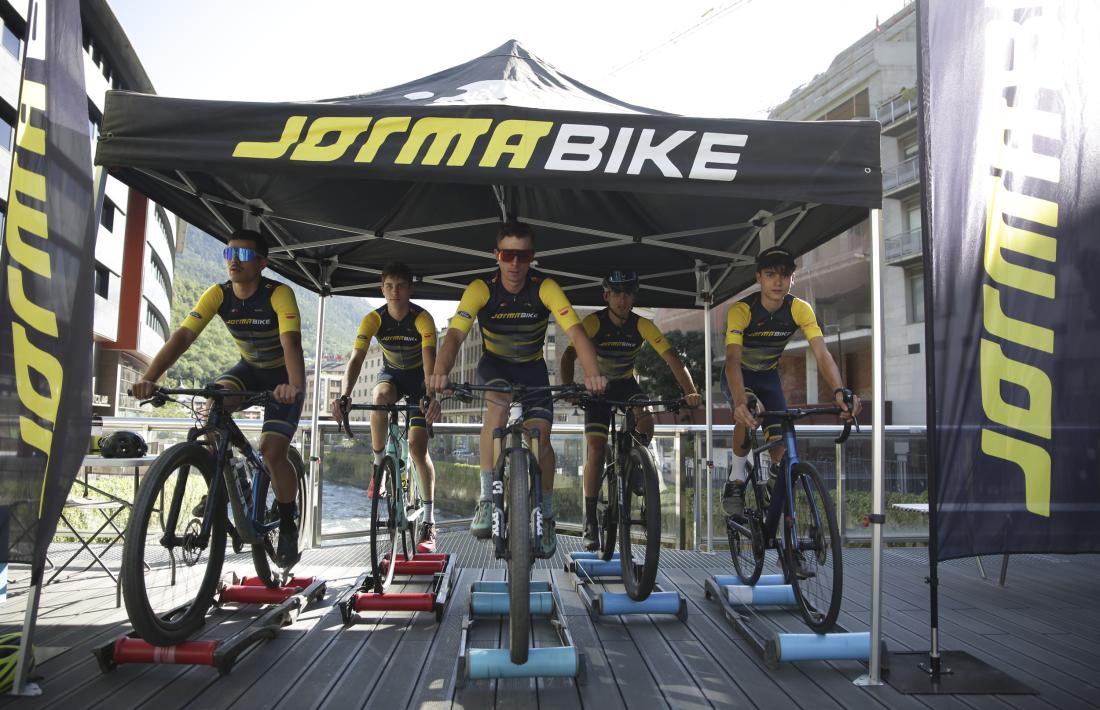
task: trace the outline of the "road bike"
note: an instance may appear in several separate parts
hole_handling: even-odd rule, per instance
[[[268,474],[259,452],[250,445],[224,406],[226,398],[234,399],[236,409],[269,403],[272,392],[231,390],[209,385],[201,389],[157,388],[151,398],[141,403],[161,406],[173,400],[191,411],[196,421],[186,440],[167,449],[150,466],[139,487],[124,542],[121,581],[126,610],[135,632],[151,645],[166,646],[183,642],[202,625],[220,583],[228,533],[236,554],[249,544],[257,576],[269,587],[280,585],[271,563],[278,567],[275,551],[281,519]],[[298,451],[291,447],[287,455],[298,482],[297,509],[304,512],[307,488],[304,462]],[[204,413],[194,397],[203,397],[210,406]],[[191,396],[190,402],[177,400],[173,396]]]

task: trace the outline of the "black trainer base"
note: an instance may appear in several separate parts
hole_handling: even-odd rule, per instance
[[[964,651],[941,651],[941,673],[934,679],[930,672],[930,652],[907,652],[890,654],[889,672],[885,676],[886,683],[902,694],[1038,694],[1035,690],[1013,677],[988,665],[983,661]]]

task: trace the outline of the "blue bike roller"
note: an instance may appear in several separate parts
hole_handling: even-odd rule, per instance
[[[597,559],[580,559],[575,562],[577,576],[586,577],[621,577],[622,570],[620,561],[616,559],[607,562]]]
[[[505,615],[509,614],[510,599],[508,593],[480,592],[476,591],[471,595],[470,608],[471,612],[476,615]],[[529,611],[532,616],[548,616],[553,613],[554,607],[553,596],[551,592],[531,592],[529,596]]]
[[[806,634],[777,633],[768,644],[765,653],[771,662],[789,662],[809,660],[850,660],[865,661],[869,659],[870,645],[870,632],[852,632],[850,633]]]
[[[474,679],[542,677],[575,677],[579,669],[578,656],[575,647],[530,648],[527,663],[518,665],[511,662],[509,649],[472,648],[468,650],[466,670],[468,677]]]
[[[589,560],[600,559],[601,553],[588,551],[576,551],[569,553],[570,559],[575,560]],[[614,552],[612,556],[612,560],[618,560],[620,556],[620,552]]]
[[[743,585],[745,584],[738,575],[715,575],[713,578],[717,586],[722,587],[733,585]],[[783,585],[785,582],[782,574],[774,574],[770,575],[762,575],[757,581],[755,586],[766,586]]]
[[[506,581],[477,581],[472,584],[471,592],[481,592],[507,594],[509,590],[509,583]],[[533,580],[529,582],[529,592],[550,592],[550,582]]]
[[[795,598],[793,589],[790,585],[758,586],[752,587],[740,585],[729,585],[725,587],[729,603],[736,606],[794,606]]]
[[[626,593],[604,592],[600,597],[600,608],[601,614],[610,615],[633,614],[678,614],[680,607],[680,596],[675,592],[653,592],[645,600],[639,601],[632,600]]]

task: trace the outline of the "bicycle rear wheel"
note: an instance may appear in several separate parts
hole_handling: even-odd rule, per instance
[[[223,488],[208,486],[214,472],[214,458],[207,447],[197,442],[185,442],[169,448],[151,465],[142,482],[135,501],[124,542],[121,585],[127,613],[136,633],[151,645],[166,646],[182,642],[202,626],[219,582],[226,549],[226,500]],[[202,521],[191,512],[205,495],[209,495],[205,507],[213,517],[208,540],[204,543],[199,537]]]
[[[528,450],[519,445],[519,441],[514,441],[509,457],[507,486],[508,490],[507,533],[509,556],[508,566],[509,588],[509,632],[510,656],[513,663],[522,664],[528,661],[530,633],[529,583],[533,552],[530,531],[531,510],[529,485]]]
[[[600,549],[602,561],[610,561],[614,555],[619,516],[619,494],[618,490],[619,480],[613,465],[608,465],[603,468],[597,495],[603,497],[597,501],[597,524],[600,534],[601,545]]]
[[[417,551],[417,546],[424,523],[423,514],[423,501],[420,489],[419,474],[415,466],[410,460],[407,467],[408,471],[406,483],[403,487],[403,502],[405,509],[405,519],[407,523],[402,530],[402,549],[405,559],[413,559]]]
[[[755,585],[761,575],[765,559],[765,545],[763,539],[763,521],[768,510],[760,490],[751,477],[744,491],[746,498],[744,512],[744,521],[738,521],[731,517],[727,517],[727,533],[732,561],[738,576],[744,585]]]
[[[397,501],[399,497],[395,460],[387,455],[375,469],[372,489],[370,535],[371,562],[376,591],[380,593],[392,582],[396,566],[397,540],[399,533],[397,526]]]
[[[634,446],[628,453],[623,478],[619,481],[623,488],[623,507],[619,512],[620,562],[624,587],[629,597],[636,601],[644,600],[650,595],[655,584],[660,554],[661,523],[659,482],[656,470],[648,450],[640,446]],[[642,538],[642,544],[637,546],[632,544],[635,537]]]
[[[798,463],[792,468],[791,477],[795,518],[786,520],[784,526],[784,553],[787,570],[801,614],[809,627],[819,634],[832,630],[839,613],[842,594],[842,547],[833,504],[815,469],[807,463]]]
[[[276,580],[272,572],[271,562],[278,563],[275,557],[275,548],[280,530],[276,528],[266,534],[261,544],[251,546],[253,560],[257,575],[267,587],[276,587]],[[259,475],[259,481],[253,484],[259,488],[257,500],[264,501],[261,515],[256,516],[261,525],[278,521],[280,517],[277,501],[270,483],[269,475],[265,474]],[[300,522],[304,514],[307,496],[304,460],[298,450],[292,447],[288,451],[287,458],[296,476],[298,492],[296,498],[296,503]],[[299,524],[299,550],[305,530]]]

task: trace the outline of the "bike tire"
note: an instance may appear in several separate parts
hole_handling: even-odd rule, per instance
[[[124,541],[121,576],[122,594],[129,619],[138,636],[154,646],[169,646],[185,641],[204,624],[206,613],[212,605],[219,582],[226,549],[226,501],[222,487],[210,487],[215,464],[211,451],[200,442],[184,442],[169,448],[150,466],[139,487]],[[204,493],[208,496],[206,506],[212,506],[213,517],[206,549],[186,548],[187,536],[197,527],[191,511]],[[169,548],[169,554],[165,555],[162,541],[166,533],[180,539],[180,545]],[[179,564],[174,560],[177,549],[180,555]],[[203,559],[204,563],[200,570],[193,570]],[[168,613],[187,605],[175,614]]]
[[[407,483],[403,491],[403,500],[407,522],[402,534],[402,546],[405,559],[409,560],[414,559],[417,552],[417,546],[424,521],[421,519],[423,514],[423,501],[420,489],[419,478],[419,472],[410,459],[407,465],[408,470]]]
[[[597,502],[597,523],[600,534],[601,546],[600,551],[602,561],[610,561],[615,551],[616,537],[619,518],[619,494],[618,489],[619,479],[616,474],[613,466],[608,465],[603,468],[599,489],[597,495],[603,490],[606,490],[606,499]]]
[[[507,534],[509,554],[508,568],[509,584],[509,636],[511,661],[516,664],[526,663],[529,655],[530,625],[529,584],[533,554],[530,530],[531,513],[530,490],[530,478],[528,464],[528,451],[514,441],[508,460]]]
[[[648,450],[640,446],[634,446],[629,451],[626,462],[625,475],[619,482],[623,487],[623,506],[619,513],[620,561],[623,585],[628,596],[635,601],[647,599],[654,587],[659,564],[661,541],[661,519],[660,496],[658,475]],[[639,530],[643,533],[644,543],[640,546],[645,554],[639,562],[634,550],[633,533]],[[642,482],[642,492],[639,496],[633,489],[632,482],[639,476]]]
[[[391,456],[385,456],[374,472],[373,490],[374,496],[371,501],[370,544],[371,560],[376,592],[381,593],[392,583],[395,571],[398,546],[397,541],[399,533],[397,529],[397,500],[399,496],[395,462]],[[386,492],[385,496],[380,495],[382,491]]]
[[[760,488],[751,476],[744,493],[747,497],[751,492],[755,505],[751,508],[746,504],[744,513],[745,521],[739,525],[732,517],[727,517],[727,533],[732,561],[736,572],[743,585],[755,585],[761,575],[765,560],[765,545],[763,541],[763,522],[767,513],[767,506]],[[748,528],[750,534],[745,534],[741,528]]]
[[[785,565],[801,615],[809,627],[817,633],[826,633],[832,629],[839,613],[842,597],[843,565],[840,537],[833,504],[816,470],[806,462],[793,465],[791,473],[791,494],[796,518],[792,520],[786,516],[783,528]],[[811,577],[796,573],[797,564],[801,559],[803,569],[813,573]]]
[[[272,571],[272,561],[278,566],[275,551],[279,532],[277,528],[268,533],[261,544],[251,545],[252,558],[257,575],[266,587],[277,587],[277,580]],[[287,454],[288,460],[297,479],[298,491],[296,498],[299,520],[303,519],[307,498],[305,465],[302,456],[295,447],[290,447]],[[260,520],[262,525],[279,519],[279,512],[277,502],[271,488],[269,475],[261,475],[257,484],[259,490],[258,500],[265,501],[264,514]],[[303,528],[299,524],[299,549],[300,549],[304,532]]]

